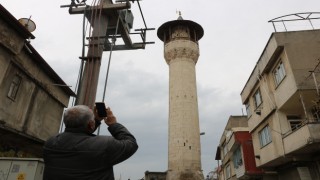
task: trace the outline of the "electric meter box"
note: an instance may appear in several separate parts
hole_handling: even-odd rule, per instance
[[[7,158],[1,157],[0,160],[0,179],[3,180],[43,180],[44,163],[43,159],[37,158]]]

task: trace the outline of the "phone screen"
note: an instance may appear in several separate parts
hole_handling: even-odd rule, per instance
[[[95,103],[96,105],[97,113],[99,117],[107,117],[106,107],[104,102],[97,102]]]

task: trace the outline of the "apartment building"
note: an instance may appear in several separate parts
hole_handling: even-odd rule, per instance
[[[230,117],[224,130],[224,132],[220,140],[220,143],[216,153],[216,160],[221,160],[221,169],[219,172],[219,180],[223,180],[228,179],[232,180],[241,179],[261,179],[262,175],[262,171],[256,167],[252,141],[251,136],[248,129],[248,125],[247,116],[230,116]]]
[[[320,101],[318,87],[319,76],[320,48],[320,30],[307,30],[305,31],[276,32],[271,35],[259,59],[241,93],[242,101],[246,108],[247,114],[248,129],[252,137],[253,146],[255,155],[255,162],[257,167],[263,169],[265,177],[272,177],[272,179],[309,180],[320,179],[320,109],[319,105]]]
[[[70,96],[75,96],[75,94],[45,61],[30,43],[30,40],[35,38],[17,19],[0,4],[0,157],[42,157],[42,147],[45,141],[51,136],[58,133],[64,108],[68,106]]]

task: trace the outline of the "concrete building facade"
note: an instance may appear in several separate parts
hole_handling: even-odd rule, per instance
[[[228,179],[232,180],[241,179],[261,179],[263,172],[262,170],[256,167],[252,139],[250,134],[248,128],[247,116],[230,116],[219,144],[216,154],[216,160],[221,161],[221,169],[218,173],[219,180],[223,180]]]
[[[33,47],[28,40],[35,38],[26,28],[0,4],[0,103],[0,150],[1,156],[18,157],[42,157],[42,145],[49,137],[59,132],[59,129],[64,108],[68,106],[70,96],[75,96],[74,92],[69,88]]]
[[[241,93],[242,102],[246,107],[247,111],[249,132],[251,133],[255,156],[255,162],[258,168],[263,169],[265,175],[272,179],[309,180],[320,179],[320,137],[319,94],[317,82],[319,81],[320,35],[320,30],[309,30],[305,31],[277,32],[272,34],[250,76]]]
[[[166,61],[169,66],[169,138],[168,163],[167,180],[193,180],[204,179],[201,167],[201,159],[200,139],[199,120],[197,94],[195,66],[199,56],[199,50],[198,41],[203,35],[203,30],[201,26],[193,21],[185,20],[180,16],[178,20],[166,22],[159,28],[157,33],[160,40],[164,41],[164,56]]]

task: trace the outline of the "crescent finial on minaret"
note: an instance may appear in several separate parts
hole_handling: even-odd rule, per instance
[[[183,20],[182,16],[181,15],[181,11],[177,11],[175,12],[179,14],[179,15],[177,19],[178,20]]]

